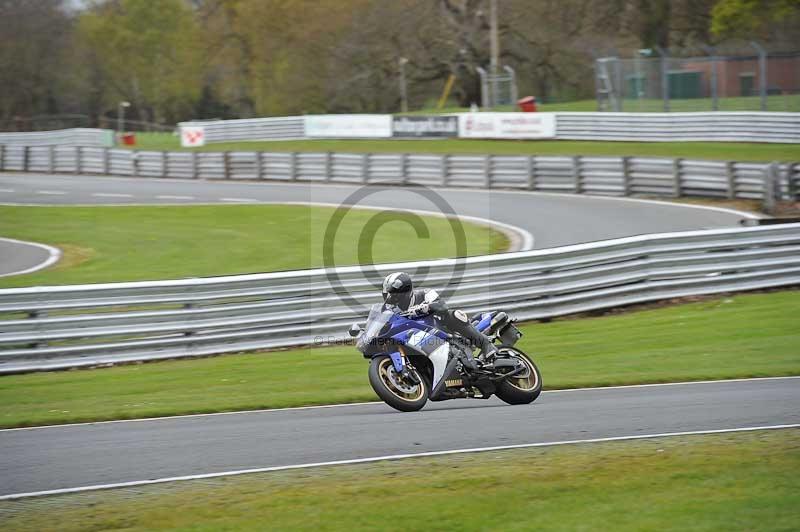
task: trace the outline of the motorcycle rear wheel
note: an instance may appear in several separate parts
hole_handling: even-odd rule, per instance
[[[505,402],[512,405],[527,404],[532,403],[540,394],[542,390],[542,379],[541,374],[538,368],[531,358],[521,351],[511,347],[503,347],[500,352],[505,353],[510,357],[516,358],[524,363],[527,370],[520,375],[503,380],[497,384],[496,395]]]
[[[390,406],[397,410],[405,412],[418,411],[425,405],[428,399],[429,390],[426,381],[416,370],[409,368],[409,371],[413,371],[419,381],[418,385],[407,381],[395,369],[390,356],[383,355],[371,359],[368,373],[370,384],[379,397]]]

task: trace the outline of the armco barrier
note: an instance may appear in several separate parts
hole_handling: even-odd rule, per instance
[[[366,316],[343,302],[330,286],[330,271],[319,269],[251,275],[167,281],[25,288],[0,290],[0,374],[192,356],[309,344],[344,337],[350,323]],[[422,285],[455,292],[448,301],[469,312],[503,308],[524,321],[676,297],[800,284],[800,223],[639,236],[558,248],[461,259],[464,273],[454,276],[455,259],[378,266],[367,275],[360,267],[335,268],[342,289],[362,304],[379,302],[380,277],[392,271],[405,270],[423,280]]]
[[[778,112],[709,112],[687,113],[607,113],[558,112],[554,113],[464,113],[450,116],[459,116],[459,136],[474,138],[551,138],[567,140],[629,141],[716,141],[800,143],[800,113]],[[352,116],[375,122],[381,115],[323,115],[303,117],[267,118],[205,122],[183,122],[179,126],[204,127],[206,142],[238,140],[283,140],[313,137],[342,138],[383,138],[391,135],[387,128],[392,115],[383,115],[387,123],[363,124],[355,135]],[[555,122],[554,132],[552,126],[520,125],[538,117],[548,123]],[[306,120],[314,123],[323,118],[327,126],[324,130],[312,126],[310,131]],[[493,117],[508,117],[507,126],[489,119]],[[467,126],[475,121],[481,121],[481,128],[467,130]],[[402,128],[395,137],[406,137],[406,128]],[[418,120],[426,117],[417,115]]]
[[[0,171],[64,173],[197,179],[276,180],[348,183],[417,184],[437,186],[499,188],[620,196],[640,194],[674,197],[686,196],[755,199],[765,199],[769,164],[640,157],[529,156],[493,155],[385,154],[231,152],[167,152],[60,146],[0,146]],[[787,199],[800,198],[800,163],[778,164],[775,170],[780,197]]]
[[[112,131],[103,129],[74,128],[61,130],[33,132],[18,132],[10,133],[0,132],[0,145],[39,146],[85,146],[108,147],[113,146],[114,140]]]

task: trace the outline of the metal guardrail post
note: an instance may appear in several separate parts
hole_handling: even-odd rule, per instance
[[[442,186],[447,186],[448,182],[448,155],[445,154],[440,157],[440,177]]]
[[[370,171],[369,160],[370,154],[366,153],[362,155],[361,162],[361,166],[362,182],[366,185],[369,181],[369,169]]]
[[[400,174],[402,184],[407,184],[409,179],[409,171],[408,173],[409,165],[409,154],[403,153],[401,156],[401,162],[400,160],[401,168],[401,176]]]
[[[82,166],[83,150],[81,146],[76,146],[75,151],[75,168],[74,172],[76,176],[82,173]]]
[[[682,158],[675,158],[673,161],[673,181],[674,191],[673,193],[674,197],[682,197]]]
[[[580,156],[572,156],[572,173],[574,184],[574,193],[579,194],[582,192],[581,160]]]
[[[736,199],[736,184],[734,167],[733,162],[727,161],[725,164],[725,169],[727,181],[727,195],[728,199]]]
[[[224,179],[230,179],[230,172],[231,168],[230,159],[230,152],[226,151],[223,154],[223,169]]]
[[[4,171],[5,167],[5,145],[1,144],[0,145],[0,171]]]
[[[486,155],[483,162],[484,184],[484,188],[490,189],[492,184],[492,155]]]
[[[289,178],[292,182],[297,180],[297,153],[295,152],[290,153],[289,168]]]
[[[536,188],[537,169],[536,168],[536,159],[534,155],[531,155],[526,158],[527,185],[528,190],[535,190]]]
[[[778,165],[776,162],[772,162],[765,168],[764,179],[764,189],[763,210],[768,214],[774,214],[777,204],[776,200],[780,188],[778,180]]]
[[[324,180],[327,182],[332,180],[332,155],[330,151],[325,152],[324,161]]]
[[[139,171],[138,151],[133,149],[131,153],[132,175],[135,177],[139,177],[140,172]]]
[[[198,153],[192,150],[190,162],[191,166],[191,177],[194,179],[199,179]]]
[[[800,163],[787,164],[787,183],[789,198],[792,201],[797,201],[798,197],[798,189],[797,184],[795,180],[795,175],[800,173]]]
[[[622,165],[623,191],[623,196],[629,196],[631,192],[630,160],[631,158],[627,156],[623,156],[621,161]]]
[[[169,159],[168,154],[170,153],[165,151],[161,153],[161,171],[162,177],[169,177]]]
[[[48,173],[55,173],[55,146],[51,145],[48,148]]]
[[[23,171],[28,173],[29,169],[29,153],[30,149],[27,145],[23,149]]]
[[[105,175],[109,175],[110,173],[110,152],[109,148],[103,148],[103,174]]]

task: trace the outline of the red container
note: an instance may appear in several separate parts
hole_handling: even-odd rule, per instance
[[[126,133],[122,134],[122,143],[125,145],[132,146],[136,144],[135,134],[133,133]]]
[[[519,108],[522,112],[537,112],[537,104],[535,96],[528,96],[518,100],[517,104]]]

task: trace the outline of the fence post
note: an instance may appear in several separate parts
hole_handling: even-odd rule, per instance
[[[161,158],[161,177],[164,178],[169,177],[169,161],[168,156],[169,152],[163,150]]]
[[[48,173],[55,173],[55,146],[50,145],[48,151]]]
[[[405,185],[408,183],[409,175],[408,176],[409,161],[408,163],[409,154],[403,153],[401,156],[401,162],[400,160],[401,167],[401,184]]]
[[[682,197],[682,158],[675,158],[673,161],[673,175],[674,197]]]
[[[670,112],[670,101],[668,69],[669,65],[669,55],[666,49],[659,46],[655,46],[661,58],[661,77],[663,101],[664,112]]]
[[[29,148],[30,147],[26,146],[23,149],[23,172],[27,172],[29,168]]]
[[[332,177],[332,155],[330,151],[325,152],[324,165],[324,179],[326,182],[331,181]]]
[[[492,155],[486,155],[484,159],[483,171],[484,173],[484,184],[485,188],[490,189],[492,184]]]
[[[581,165],[581,160],[580,156],[572,156],[572,171],[574,183],[574,193],[579,194],[582,192]]]
[[[365,184],[369,182],[369,160],[370,154],[366,153],[362,155],[361,165],[362,181]]]
[[[630,157],[624,156],[621,161],[622,163],[623,189],[623,196],[629,196],[631,191],[630,163]]]
[[[751,40],[750,45],[758,52],[759,75],[760,111],[767,111],[767,54],[765,49],[758,43]]]
[[[110,150],[106,146],[103,150],[103,175],[110,175]]]
[[[82,162],[83,150],[81,146],[76,146],[75,151],[75,168],[74,172],[76,175],[81,173],[82,167]]]
[[[442,155],[440,163],[441,181],[441,186],[447,186],[448,182],[448,155]]]
[[[527,185],[528,190],[536,190],[536,160],[534,155],[531,155],[526,158]]]
[[[4,171],[5,167],[5,145],[1,144],[0,145],[0,171]]]
[[[725,163],[725,167],[727,182],[727,193],[728,199],[736,199],[736,184],[735,177],[734,164],[732,161],[728,161]]]
[[[289,178],[292,182],[297,180],[297,153],[293,151],[290,155],[289,168]]]
[[[230,152],[226,151],[223,154],[223,165],[224,179],[230,179]]]

